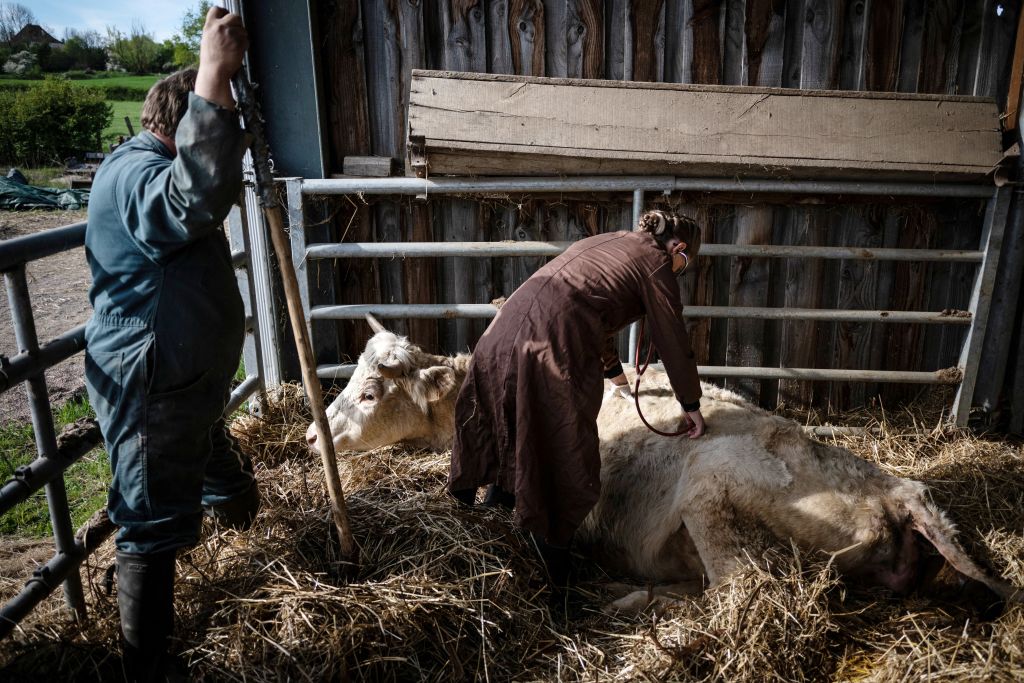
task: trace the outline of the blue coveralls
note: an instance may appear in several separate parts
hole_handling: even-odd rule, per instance
[[[177,157],[147,131],[122,145],[101,165],[92,187],[85,244],[93,281],[89,296],[95,312],[86,326],[86,384],[108,448],[113,476],[108,499],[109,518],[120,527],[115,543],[121,552],[151,554],[197,543],[201,524],[202,505],[217,505],[244,493],[255,484],[251,465],[227,431],[222,417],[232,377],[237,368],[244,331],[244,310],[221,225],[241,190],[245,140],[235,114],[193,94],[176,134]]]

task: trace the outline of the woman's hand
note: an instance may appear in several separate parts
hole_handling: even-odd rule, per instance
[[[685,434],[691,439],[695,439],[704,435],[706,428],[705,422],[700,410],[684,413],[689,426],[689,430]]]
[[[615,398],[632,399],[632,394],[628,382],[624,374],[611,380],[611,386],[605,393],[603,401]]]

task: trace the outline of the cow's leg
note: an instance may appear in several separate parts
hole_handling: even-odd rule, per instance
[[[713,511],[707,505],[696,514],[684,516],[684,522],[700,557],[710,586],[718,585],[722,579],[736,570],[741,564],[746,556],[757,557],[767,546],[768,542],[763,530],[753,528],[751,524],[738,525],[733,509],[728,504]]]
[[[683,597],[700,595],[703,591],[703,582],[695,580],[670,584],[664,584],[646,588],[624,584],[612,584],[608,585],[614,590],[633,589],[625,595],[603,606],[602,611],[608,614],[619,614],[634,615],[652,607],[656,613],[660,614],[670,607],[679,603]]]

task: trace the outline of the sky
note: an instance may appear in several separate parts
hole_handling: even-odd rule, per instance
[[[125,32],[130,29],[134,20],[139,20],[159,43],[178,32],[185,11],[199,5],[196,0],[16,0],[31,10],[39,23],[51,29],[56,38],[62,38],[65,27],[83,30],[94,30],[104,35],[108,26],[115,26]]]

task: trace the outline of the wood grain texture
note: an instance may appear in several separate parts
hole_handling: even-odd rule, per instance
[[[713,84],[721,82],[721,60],[719,28],[720,0],[693,0],[693,14],[691,19],[693,42],[693,66],[692,83]]]
[[[895,91],[899,71],[900,41],[903,31],[904,12],[903,7],[906,0],[883,1],[873,0],[869,6],[865,61],[865,88],[871,91]]]
[[[605,172],[600,160],[629,160],[636,168],[649,161],[651,172],[667,163],[719,165],[721,173],[822,175],[835,178],[852,169],[933,177],[937,174],[981,177],[1001,158],[996,106],[990,100],[943,99],[836,93],[828,97],[777,89],[729,87],[712,89],[673,84],[631,84],[627,87],[609,87],[609,81],[575,81],[489,76],[446,75],[433,72],[415,72],[411,97],[410,134],[425,138],[428,157],[433,173],[467,172],[455,162],[459,156],[476,159],[473,172],[513,174],[522,157],[565,155],[577,165],[576,173]],[[494,170],[485,172],[487,158],[494,160]]]
[[[510,24],[509,31],[514,72],[523,75],[543,75],[545,71],[544,3],[540,0],[509,0],[509,10],[508,17]]]
[[[761,307],[767,306],[770,274],[770,259],[735,257],[732,261],[730,272],[729,293],[730,306]],[[765,321],[753,319],[729,319],[728,324],[728,343],[726,359],[728,366],[761,366],[764,360]],[[756,245],[771,244],[774,210],[769,206],[736,207],[734,244]],[[740,379],[727,381],[726,385],[756,404],[760,402],[762,382],[758,380]]]

